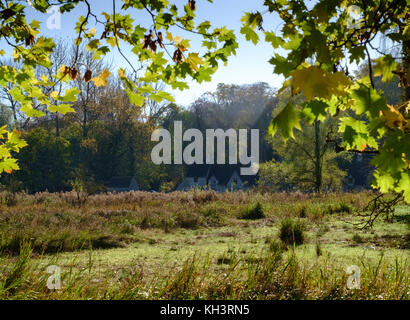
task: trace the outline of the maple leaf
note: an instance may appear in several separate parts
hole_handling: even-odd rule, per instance
[[[91,80],[92,74],[91,70],[87,70],[85,73],[84,78],[83,76],[83,80],[86,82],[89,82]]]
[[[12,158],[7,158],[0,161],[0,173],[4,171],[5,172],[10,174],[14,171],[12,170],[19,170],[19,167],[17,163],[17,160]]]
[[[293,78],[292,89],[293,94],[303,91],[305,96],[309,101],[316,97],[330,99],[334,95],[342,95],[346,94],[345,88],[350,85],[351,81],[343,72],[337,72],[332,74],[316,66],[309,66],[293,71],[291,74]]]
[[[379,188],[382,193],[386,193],[390,190],[392,185],[394,185],[394,178],[387,174],[382,174],[379,172],[378,172],[374,174],[375,182],[371,185],[375,188]]]
[[[301,130],[300,121],[300,114],[296,109],[290,101],[281,112],[274,118],[269,126],[268,131],[272,136],[276,133],[278,129],[281,129],[281,135],[285,141],[290,138],[294,138],[293,128]]]
[[[107,79],[110,75],[111,73],[106,69],[97,77],[95,77],[91,79],[97,87],[106,86],[107,84]]]
[[[251,28],[247,26],[243,26],[240,30],[241,33],[245,35],[247,41],[252,41],[252,42],[255,46],[258,42],[259,41],[259,37],[257,33]]]
[[[65,115],[66,113],[75,112],[75,111],[71,106],[70,104],[61,104],[57,105],[53,105],[47,108],[50,112],[54,112],[59,113]]]
[[[373,118],[377,118],[379,116],[380,112],[386,109],[386,101],[384,96],[371,87],[366,85],[362,83],[359,83],[359,87],[352,91],[352,97],[354,98],[354,102],[352,105],[352,109],[359,115],[366,113]]]
[[[71,102],[76,100],[76,95],[80,93],[80,90],[77,88],[71,88],[66,90],[64,96],[60,96],[58,97],[60,101],[67,102]]]
[[[395,128],[399,128],[400,130],[404,130],[405,125],[406,121],[402,114],[392,106],[387,104],[388,110],[382,111],[382,119],[386,124],[389,127],[393,129]]]
[[[203,65],[204,62],[202,58],[200,57],[199,57],[198,53],[190,53],[186,59],[184,60],[188,63],[189,63],[192,68],[197,72],[199,71],[199,69],[198,65]]]
[[[384,56],[383,56],[375,60],[374,72],[374,76],[382,76],[382,81],[385,82],[390,82],[392,81],[394,77],[394,73],[393,73],[397,68],[397,64],[393,57],[389,54]]]
[[[311,100],[313,101],[306,102],[303,106],[303,108],[302,113],[310,124],[316,119],[320,121],[322,121],[326,118],[327,114],[326,109],[330,106],[325,101],[319,100]]]
[[[407,203],[410,203],[410,173],[408,172],[404,172],[401,174],[401,178],[398,184],[396,191],[399,192],[403,191],[403,194],[405,199]]]

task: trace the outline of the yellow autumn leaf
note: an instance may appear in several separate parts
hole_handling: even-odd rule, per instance
[[[97,30],[96,28],[91,28],[89,31],[89,36],[92,37],[96,34]]]
[[[391,105],[387,105],[388,109],[382,112],[383,114],[382,119],[386,124],[389,127],[395,129],[393,128],[398,128],[402,130],[404,129],[406,121],[402,114]]]
[[[126,76],[125,70],[120,68],[119,70],[118,68],[118,74],[120,78],[125,78]]]
[[[292,93],[296,94],[303,91],[307,99],[311,100],[316,97],[330,99],[334,95],[343,95],[346,93],[345,88],[351,84],[351,80],[342,72],[337,72],[332,74],[316,66],[310,66],[295,70],[291,75],[293,79],[292,84]]]
[[[410,119],[406,121],[408,122],[407,123],[405,127],[403,128],[406,130],[410,132]]]
[[[410,102],[409,102],[406,107],[405,110],[406,113],[409,114],[410,114]]]
[[[11,157],[10,150],[4,145],[0,145],[0,159]]]
[[[201,57],[200,58],[198,53],[190,53],[186,59],[186,63],[187,61],[193,69],[197,72],[199,71],[199,69],[198,65],[203,65],[204,63],[203,59]]]
[[[64,75],[68,73],[70,68],[69,67],[65,65],[61,65],[61,66],[58,71],[58,73],[60,73],[64,74]]]
[[[59,95],[57,91],[54,91],[50,93],[50,97],[54,99],[57,99]]]
[[[95,77],[91,79],[97,87],[106,86],[107,84],[107,79],[110,75],[111,74],[106,68],[105,70],[101,72],[101,74],[97,77]]]
[[[166,39],[172,42],[173,41],[173,37],[172,33],[171,33],[167,31],[166,34]]]
[[[346,76],[344,72],[337,72],[333,74],[332,73],[331,80],[332,78],[333,94],[336,95],[344,95],[346,92],[346,87],[351,86],[352,82],[350,78]]]
[[[8,125],[3,125],[5,126],[0,127],[0,136],[3,136],[6,132],[7,134],[7,128],[6,130],[7,126]]]

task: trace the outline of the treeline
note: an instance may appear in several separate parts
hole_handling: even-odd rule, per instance
[[[3,187],[14,191],[23,190],[30,193],[48,190],[50,192],[65,191],[80,187],[92,193],[102,190],[111,178],[117,176],[135,176],[141,189],[148,190],[171,190],[183,179],[185,168],[177,165],[157,166],[151,162],[151,150],[155,143],[151,141],[151,134],[157,127],[164,127],[172,131],[174,121],[181,120],[185,129],[192,128],[203,130],[207,128],[258,128],[266,132],[275,102],[273,89],[264,83],[241,86],[220,84],[216,92],[205,94],[188,108],[182,108],[172,103],[158,103],[149,99],[142,107],[137,107],[132,104],[121,86],[119,79],[111,76],[106,87],[96,87],[93,82],[74,81],[70,84],[79,89],[78,101],[73,105],[75,113],[68,113],[63,116],[48,111],[41,103],[34,101],[35,109],[46,113],[42,118],[26,117],[21,111],[21,107],[9,92],[10,85],[0,93],[0,125],[6,125],[11,129],[15,128],[21,131],[28,145],[17,155],[20,170],[14,172],[10,175],[3,175],[0,181]],[[75,48],[70,48],[64,41],[60,41],[51,57],[54,65],[48,69],[39,67],[37,77],[47,76],[56,83],[52,88],[44,87],[44,92],[65,91],[67,85],[52,78],[61,65],[69,65],[75,54]],[[84,48],[80,50],[77,64],[95,74],[111,67],[106,61],[95,61]],[[262,160],[270,159],[271,147],[264,141],[266,155]],[[3,61],[2,64],[15,64],[10,61]]]
[[[36,110],[42,110],[46,115],[40,118],[26,117],[21,111],[21,107],[9,92],[10,85],[0,93],[0,124],[21,130],[28,145],[17,155],[20,169],[9,175],[3,175],[0,179],[3,188],[13,191],[23,190],[30,193],[48,190],[52,192],[80,189],[92,193],[102,191],[109,180],[116,176],[135,176],[140,188],[146,190],[171,191],[182,181],[186,168],[182,165],[157,166],[151,162],[151,151],[155,143],[151,141],[151,134],[157,127],[163,127],[173,132],[173,121],[182,120],[184,129],[196,128],[204,132],[208,128],[260,129],[260,162],[267,164],[261,166],[261,176],[259,185],[281,190],[285,189],[312,190],[316,188],[339,189],[345,186],[346,177],[356,169],[355,158],[335,154],[332,147],[326,143],[326,136],[337,131],[333,120],[320,121],[315,141],[315,131],[298,133],[298,146],[291,142],[285,145],[267,135],[272,114],[281,107],[282,96],[277,94],[266,82],[240,86],[223,84],[218,85],[216,92],[205,94],[187,108],[182,108],[172,103],[158,103],[148,99],[142,107],[133,106],[116,77],[110,77],[107,86],[97,88],[93,82],[75,81],[71,85],[81,90],[73,107],[76,113],[68,113],[64,116],[49,112],[38,102],[34,102]],[[52,55],[53,67],[38,69],[38,78],[45,75],[52,77],[61,65],[70,65],[76,50],[60,41]],[[111,66],[105,61],[96,61],[82,48],[76,63],[95,74]],[[320,144],[321,157],[317,158],[319,167],[303,149],[314,150],[316,144]],[[67,85],[50,78],[56,84],[43,90],[62,92]],[[390,100],[398,98],[397,85],[385,89]],[[367,172],[359,172],[358,176],[369,174],[370,168],[366,167]],[[2,64],[12,64],[9,60]]]

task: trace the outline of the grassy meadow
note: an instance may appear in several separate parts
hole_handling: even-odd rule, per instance
[[[389,223],[380,218],[372,229],[360,229],[362,208],[375,196],[369,192],[330,194],[319,196],[298,193],[216,192],[192,191],[193,192],[156,193],[136,192],[87,196],[75,193],[4,194],[0,208],[0,299],[409,299],[410,206],[398,206],[393,221]],[[61,290],[47,289],[47,268],[51,264],[61,268]],[[345,269],[356,264],[361,270],[360,289],[350,289],[346,286],[349,276]]]

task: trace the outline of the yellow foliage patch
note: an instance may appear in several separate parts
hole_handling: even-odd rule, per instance
[[[329,99],[334,95],[345,95],[347,87],[351,85],[351,80],[342,72],[337,72],[332,74],[316,66],[311,66],[299,69],[298,69],[291,73],[293,79],[292,84],[292,93],[296,94],[303,91],[304,94],[309,101],[315,98],[315,97]]]
[[[97,77],[95,77],[91,79],[97,87],[106,86],[107,84],[107,79],[110,75],[111,73],[106,69]]]
[[[395,107],[391,105],[387,105],[388,109],[382,112],[382,119],[386,124],[389,127],[393,129],[395,128],[399,128],[400,130],[404,130],[404,128],[410,128],[410,121],[407,121],[399,111],[395,109]]]

